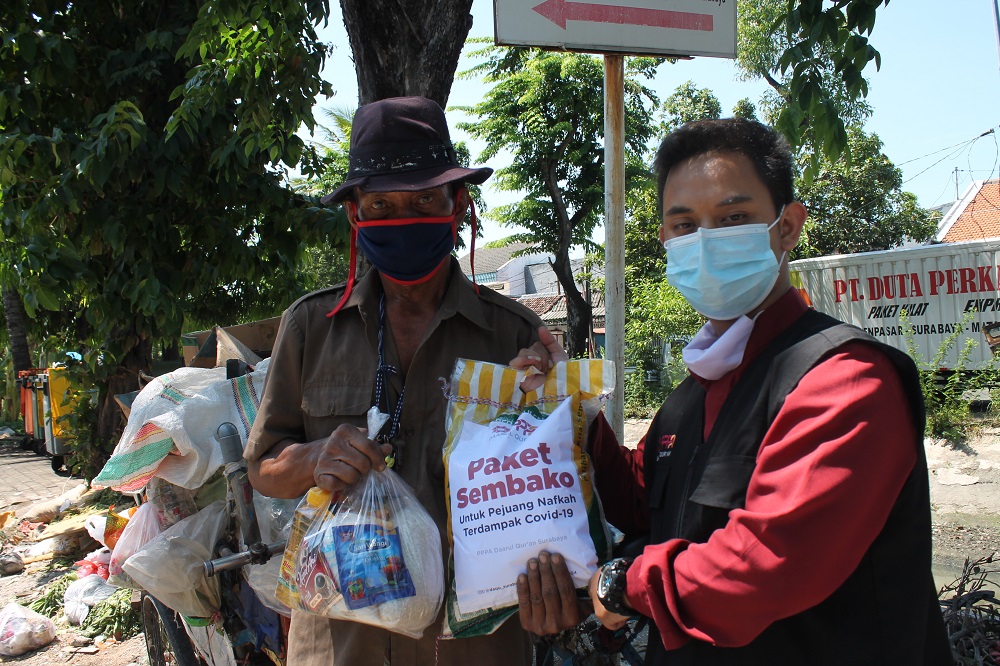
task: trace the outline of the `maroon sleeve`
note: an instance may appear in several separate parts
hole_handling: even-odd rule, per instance
[[[628,572],[627,597],[632,607],[653,619],[668,649],[679,647],[692,638],[727,647],[746,645],[775,621],[810,608],[830,596],[854,570],[883,527],[899,493],[916,462],[918,434],[898,375],[882,354],[866,344],[851,343],[809,372],[789,395],[762,442],[744,508],[731,511],[727,525],[713,533],[707,542],[696,544],[677,539],[647,547]]]
[[[639,442],[637,448],[633,450],[620,445],[612,428],[601,412],[593,422],[589,435],[591,457],[594,464],[594,481],[604,509],[606,519],[630,538],[649,531],[648,499],[646,494],[643,470],[643,454],[645,443],[645,435]]]

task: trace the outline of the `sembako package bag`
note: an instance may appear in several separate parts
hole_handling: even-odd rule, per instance
[[[610,557],[610,540],[600,503],[594,491],[590,460],[585,451],[587,429],[615,384],[614,363],[597,360],[576,360],[554,365],[543,386],[527,394],[519,388],[525,374],[507,366],[459,359],[451,377],[444,458],[449,519],[449,541],[452,547],[450,584],[442,636],[459,638],[490,634],[517,610],[516,577],[525,571],[527,561],[543,550],[560,553],[565,559],[577,587],[585,587],[599,564]]]
[[[434,522],[407,485],[395,472],[388,468],[381,472],[372,470],[335,502],[330,493],[314,487],[307,493],[296,510],[276,592],[276,598],[287,606],[331,618],[370,624],[414,638],[420,638],[425,630],[437,617],[444,596],[444,576],[440,534]],[[379,423],[373,423],[373,415],[381,416],[374,407],[369,414],[369,437],[377,433]]]

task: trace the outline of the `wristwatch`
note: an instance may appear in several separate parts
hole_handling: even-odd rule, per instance
[[[597,585],[597,596],[604,608],[613,613],[627,616],[633,614],[632,610],[626,607],[624,603],[624,594],[626,586],[626,572],[633,562],[633,558],[617,558],[607,562],[601,567]]]

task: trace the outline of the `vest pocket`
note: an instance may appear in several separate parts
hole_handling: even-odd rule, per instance
[[[690,497],[690,501],[705,506],[729,510],[744,507],[749,482],[756,465],[756,458],[752,456],[722,456],[711,458],[707,463],[698,485]]]

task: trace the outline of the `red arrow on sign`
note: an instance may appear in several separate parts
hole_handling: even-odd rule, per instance
[[[546,0],[532,9],[565,30],[567,20],[632,25],[702,31],[713,31],[713,16],[709,14],[701,14],[668,10],[651,9],[602,4],[594,4],[561,0]]]

